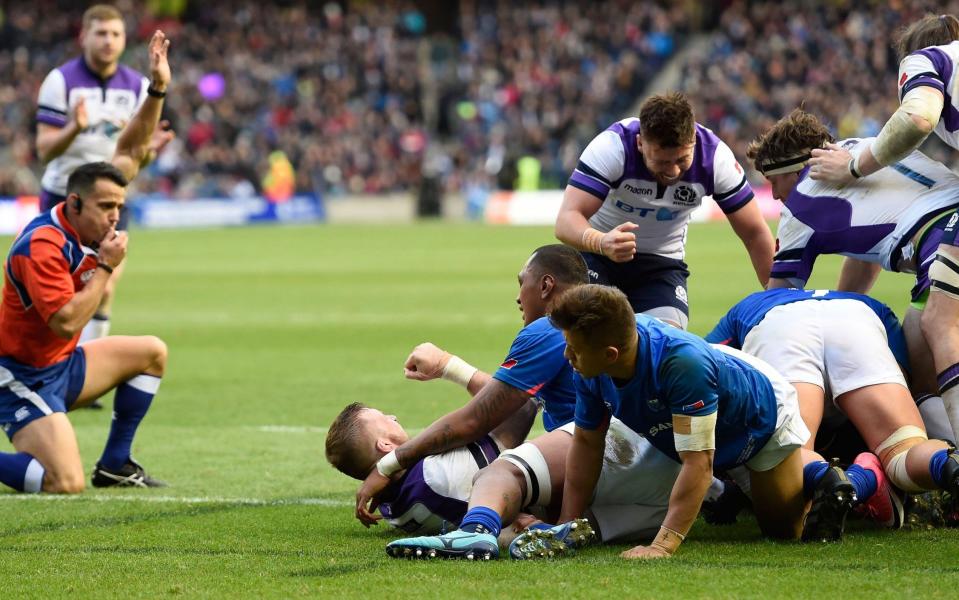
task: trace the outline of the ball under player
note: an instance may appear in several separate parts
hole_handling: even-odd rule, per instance
[[[151,85],[156,93],[150,95],[120,136],[112,163],[94,162],[75,168],[67,183],[67,200],[35,218],[14,241],[5,264],[5,281],[0,302],[0,423],[17,452],[0,454],[0,482],[19,491],[33,492],[78,493],[84,489],[84,477],[75,434],[65,412],[85,405],[115,388],[113,421],[104,451],[93,470],[93,486],[158,486],[130,456],[133,437],[159,386],[167,358],[167,347],[156,337],[108,337],[77,347],[80,332],[95,312],[110,276],[126,255],[127,235],[115,229],[124,200],[124,186],[136,175],[162,110],[162,97],[171,78],[166,55],[169,43],[158,30],[150,42]]]
[[[574,437],[568,454],[561,520],[567,522],[582,516],[595,487],[600,470],[606,430],[613,415],[681,465],[659,533],[649,546],[638,546],[622,554],[624,558],[660,558],[670,556],[678,549],[696,518],[715,469],[747,467],[755,511],[762,533],[780,539],[799,539],[807,506],[803,493],[803,464],[822,457],[801,448],[810,435],[800,416],[795,389],[766,363],[735,350],[710,345],[700,338],[641,315],[633,315],[625,295],[613,288],[591,284],[575,288],[560,297],[549,316],[567,339],[566,354],[575,371],[577,399]],[[854,490],[838,468],[829,467],[815,488],[817,496],[833,495],[837,503]]]
[[[777,235],[778,247],[768,287],[804,287],[819,255],[840,253],[846,257],[836,289],[867,294],[882,269],[916,274],[910,307],[903,321],[909,349],[911,384],[929,433],[937,439],[955,439],[938,394],[935,369],[920,322],[926,318],[924,309],[930,288],[930,269],[947,225],[959,204],[959,177],[945,166],[917,151],[865,178],[839,185],[811,178],[808,163],[814,150],[830,145],[834,137],[814,115],[797,109],[751,143],[747,154],[772,185],[773,196],[783,202]],[[875,138],[841,140],[838,146],[857,157],[874,143]]]
[[[118,136],[148,96],[151,84],[144,75],[118,62],[125,48],[126,38],[122,15],[115,7],[100,4],[92,6],[84,12],[80,37],[82,55],[52,70],[44,80],[38,94],[36,147],[39,158],[46,166],[41,183],[40,212],[48,210],[66,198],[68,177],[79,165],[99,161],[109,161],[117,146]],[[96,311],[81,336],[81,343],[107,335],[109,331],[110,315],[116,280],[122,275],[122,262],[108,282]],[[155,130],[143,162],[149,162],[173,136],[164,125]],[[125,206],[115,229],[127,230],[128,212]]]
[[[561,244],[553,244],[536,249],[518,274],[519,291],[516,301],[522,314],[524,328],[517,334],[502,365],[492,376],[477,369],[456,356],[440,351],[431,345],[422,345],[416,348],[407,361],[406,376],[412,379],[425,380],[442,377],[466,387],[473,397],[465,406],[440,418],[418,435],[387,453],[367,475],[356,496],[356,517],[367,527],[379,519],[374,513],[378,495],[389,486],[391,477],[425,457],[475,442],[489,433],[534,398],[543,403],[543,426],[550,431],[572,420],[575,397],[571,383],[573,373],[563,355],[564,338],[544,316],[553,300],[563,291],[587,281],[586,265],[577,251]]]
[[[643,103],[639,115],[613,124],[594,138],[584,151],[567,185],[555,228],[556,238],[582,251],[590,270],[591,282],[616,286],[625,292],[635,313],[645,313],[684,329],[688,323],[687,266],[683,261],[688,223],[692,212],[701,205],[704,196],[712,196],[727,216],[730,224],[746,248],[761,286],[766,285],[774,249],[772,236],[753,197],[752,190],[730,148],[711,131],[696,122],[688,99],[678,92],[651,97]]]
[[[895,314],[885,305],[865,295],[835,291],[783,288],[752,294],[732,307],[705,339],[743,350],[769,363],[796,387],[802,416],[812,435],[806,446],[810,450],[823,418],[827,389],[838,407],[852,422],[870,450],[857,456],[847,475],[854,485],[858,502],[879,522],[898,529],[904,518],[902,499],[888,485],[886,477],[899,489],[912,493],[941,488],[959,494],[959,461],[946,442],[928,439],[921,417],[911,397],[901,368],[907,368],[905,340]],[[829,466],[825,462],[815,461],[805,465],[807,485],[814,485]],[[815,505],[808,520],[819,518]],[[847,507],[822,507],[828,510],[851,508]]]
[[[953,96],[959,73],[959,19],[951,15],[927,15],[905,29],[898,39],[897,46],[900,61],[897,85],[900,106],[886,123],[875,140],[855,156],[836,146],[814,150],[809,177],[838,186],[851,183],[859,179],[869,180],[884,167],[895,165],[921,144],[933,131],[949,146],[959,150],[959,97]],[[959,213],[954,212],[946,221],[940,242],[929,267],[930,291],[920,324],[933,355],[938,387],[955,439],[959,439],[959,247]]]

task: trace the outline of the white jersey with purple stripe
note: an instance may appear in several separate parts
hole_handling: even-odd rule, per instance
[[[466,512],[474,476],[499,456],[500,448],[492,436],[487,435],[478,441],[444,453],[427,457],[409,468],[401,480],[387,489],[381,497],[380,512],[392,526],[417,535],[434,535],[456,528]]]
[[[628,220],[640,225],[635,232],[638,252],[682,260],[684,256],[687,227],[691,213],[700,206],[705,196],[711,196],[726,214],[734,212],[753,199],[753,192],[730,148],[710,130],[697,123],[693,164],[676,183],[666,186],[659,183],[647,168],[636,144],[641,122],[636,118],[628,118],[614,124],[594,138],[584,151],[568,183],[604,201],[601,207],[589,220],[591,226],[605,233]]]
[[[149,82],[143,75],[121,64],[112,76],[103,79],[89,68],[81,56],[51,71],[44,80],[39,91],[36,118],[39,123],[60,127],[66,126],[71,112],[81,97],[85,99],[85,106],[89,121],[86,129],[80,132],[64,153],[50,162],[45,169],[41,184],[45,190],[62,196],[66,194],[67,177],[80,165],[91,162],[108,161],[114,153],[119,133],[131,119],[146,97]]]
[[[925,48],[912,53],[900,61],[898,85],[900,103],[907,92],[917,87],[925,86],[934,88],[944,95],[944,107],[939,121],[934,130],[943,141],[955,149],[959,149],[959,97],[956,87],[959,83],[957,76],[959,60],[959,41],[955,41],[950,44]]]
[[[817,257],[824,254],[838,254],[881,265],[885,270],[896,271],[899,259],[911,259],[915,252],[911,242],[916,232],[933,218],[959,205],[959,177],[944,165],[916,150],[904,159],[843,187],[838,187],[808,178],[808,168],[800,172],[799,181],[783,204],[777,235],[777,247],[771,277],[791,280],[796,285],[802,285],[808,280]],[[876,138],[842,140],[840,144],[856,156]]]

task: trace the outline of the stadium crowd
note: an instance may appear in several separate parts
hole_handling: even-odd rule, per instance
[[[806,10],[810,0],[730,2],[716,15],[693,12],[689,4],[540,1],[532,5],[498,2],[494,7],[468,0],[459,3],[451,28],[433,23],[410,2],[306,5],[302,2],[266,4],[240,0],[210,4],[168,1],[125,0],[119,3],[130,31],[127,56],[136,64],[137,50],[157,24],[167,29],[186,68],[174,84],[166,112],[179,136],[138,181],[139,193],[185,198],[201,196],[243,196],[259,192],[272,150],[283,150],[295,169],[297,191],[372,193],[416,189],[425,168],[440,175],[448,189],[511,187],[517,183],[516,159],[534,157],[539,187],[561,187],[595,131],[630,113],[649,82],[693,33],[709,32],[713,40],[683,64],[680,88],[693,98],[699,121],[712,128],[742,158],[749,140],[801,103],[835,129],[839,137],[875,135],[896,104],[892,95],[875,93],[877,84],[890,81],[897,61],[890,44],[896,29],[931,8],[926,0],[826,4],[822,10]],[[43,1],[5,6],[0,25],[0,194],[36,193],[40,166],[31,150],[36,94],[45,73],[74,55],[81,7]],[[926,146],[938,160],[953,161],[937,141]]]
[[[139,191],[179,197],[246,195],[259,189],[269,152],[282,149],[295,167],[298,191],[373,193],[410,189],[418,185],[425,156],[453,189],[470,180],[488,184],[518,156],[533,155],[541,162],[544,180],[561,185],[593,131],[626,114],[648,81],[680,45],[689,18],[679,6],[622,2],[595,3],[555,2],[482,4],[464,1],[457,12],[454,35],[431,31],[431,22],[409,2],[307,5],[302,2],[268,4],[243,1],[200,3],[126,0],[117,4],[127,19],[128,57],[137,68],[138,49],[157,25],[169,32],[183,70],[172,86],[166,116],[179,136],[138,181]],[[8,4],[0,17],[0,153],[0,194],[35,193],[40,166],[31,152],[37,91],[46,72],[75,55],[81,7],[44,1]]]

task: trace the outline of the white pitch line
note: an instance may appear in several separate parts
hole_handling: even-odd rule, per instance
[[[226,504],[250,506],[276,506],[299,505],[341,507],[353,506],[352,502],[345,500],[340,500],[321,498],[266,499],[237,497],[200,496],[196,497],[113,495],[61,495],[39,494],[0,494],[0,501],[12,501],[71,502],[75,501],[145,503],[178,504]]]

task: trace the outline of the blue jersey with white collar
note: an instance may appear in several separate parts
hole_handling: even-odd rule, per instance
[[[675,460],[680,460],[673,442],[672,415],[703,416],[718,412],[716,424],[714,466],[720,469],[741,465],[761,450],[775,429],[777,418],[777,403],[773,388],[766,376],[744,361],[715,349],[701,338],[642,315],[637,315],[638,346],[635,373],[630,380],[619,385],[608,375],[585,379],[578,374],[574,377],[577,395],[575,422],[579,428],[595,430],[612,414],[649,440],[652,445]]]
[[[802,290],[794,288],[780,288],[753,293],[734,305],[705,338],[708,342],[726,345],[741,350],[749,333],[762,322],[768,312],[776,307],[808,300],[824,301],[842,299],[859,301],[865,304],[879,317],[885,328],[889,347],[900,366],[908,373],[909,362],[904,333],[897,317],[887,305],[868,296],[857,293],[827,290]]]

